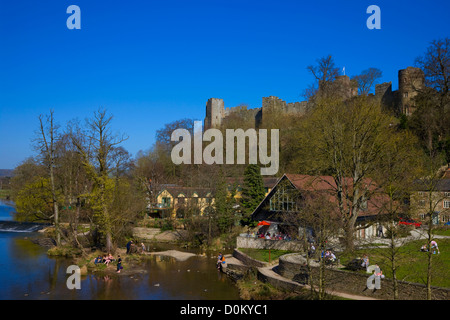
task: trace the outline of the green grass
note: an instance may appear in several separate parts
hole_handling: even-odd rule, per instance
[[[250,257],[254,259],[259,261],[266,262],[272,262],[277,259],[281,256],[285,254],[292,253],[292,251],[283,250],[265,249],[264,249],[239,248],[241,249],[238,249]],[[270,261],[269,260],[269,253],[270,255]]]
[[[0,189],[0,199],[6,199],[9,195],[10,197],[11,191],[12,190],[6,189]]]
[[[432,234],[433,233],[435,235],[450,236],[450,227],[440,227],[440,228],[433,230]]]
[[[397,274],[397,279],[417,283],[426,284],[428,253],[422,252],[418,249],[426,242],[423,240],[411,242],[399,248],[398,259],[397,263],[398,267]],[[432,279],[431,284],[434,286],[450,288],[450,277],[448,277],[450,266],[450,239],[436,239],[440,250],[440,254],[436,254],[432,256]],[[345,265],[347,262],[356,257],[361,257],[365,254],[368,254],[371,265],[378,264],[387,278],[392,278],[391,263],[388,258],[390,250],[386,248],[367,248],[357,251],[351,255],[343,255],[339,257],[342,265]]]

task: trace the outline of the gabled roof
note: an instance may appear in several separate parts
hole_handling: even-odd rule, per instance
[[[450,192],[450,179],[441,179],[436,181],[435,180],[435,185],[433,187],[435,192]],[[430,186],[426,182],[422,181],[417,181],[415,182],[416,190],[419,191],[429,191]]]
[[[188,198],[193,197],[197,194],[199,198],[207,198],[214,197],[215,193],[213,188],[189,187],[185,187],[175,184],[162,184],[160,186],[158,195],[165,190],[171,194],[175,199],[181,194]],[[276,184],[279,178],[273,177],[263,177],[264,187],[269,188],[273,188]],[[244,182],[244,177],[235,178],[227,177],[226,182],[230,184],[236,183],[242,186]]]
[[[273,188],[276,184],[279,178],[277,177],[263,177],[262,180],[263,178],[264,187],[267,188]],[[227,183],[231,184],[235,183],[239,185],[243,186],[244,182],[244,177],[240,177],[236,178],[232,177],[227,177],[229,178],[226,178]]]
[[[285,174],[285,175],[297,190],[317,191],[321,190],[326,191],[336,190],[337,186],[334,177],[330,176],[315,176],[296,174]],[[372,190],[376,189],[376,184],[370,179],[364,179],[362,182]],[[343,185],[347,188],[351,188],[353,184],[353,179],[349,178],[344,178]]]
[[[207,188],[187,187],[183,187],[176,185],[170,185],[168,186],[162,186],[160,190],[159,194],[165,191],[169,192],[174,198],[177,198],[181,193],[184,197],[189,198],[195,197],[204,198],[208,198],[213,196],[213,192],[211,189]]]
[[[440,178],[434,179],[435,180],[430,180],[425,178],[423,179],[417,180],[414,182],[414,186],[416,191],[429,191],[430,187],[431,188],[435,189],[432,191],[441,192],[450,192],[450,167],[446,167],[448,168],[442,168],[439,170],[445,170]]]
[[[273,196],[276,193],[278,185],[283,181],[289,181],[293,188],[300,192],[321,192],[325,193],[331,202],[337,202],[335,194],[337,187],[334,177],[328,176],[315,176],[296,174],[285,174],[280,178],[279,178],[276,184],[271,191],[261,202],[252,214],[252,218],[257,219],[266,204]],[[375,215],[379,213],[379,210],[382,204],[380,195],[375,195],[368,203],[368,209],[359,211],[359,217],[362,218]],[[371,179],[366,179],[362,182],[372,190],[375,190],[377,186]],[[352,179],[346,177],[344,184],[348,192],[352,185]]]

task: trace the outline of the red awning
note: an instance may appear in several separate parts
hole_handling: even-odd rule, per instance
[[[266,226],[270,225],[270,223],[266,221],[260,221],[257,225],[259,226],[264,225],[262,226]]]

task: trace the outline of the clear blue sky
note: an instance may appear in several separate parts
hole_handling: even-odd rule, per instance
[[[302,101],[301,93],[313,80],[305,69],[318,58],[332,53],[339,68],[345,67],[346,74],[352,76],[372,66],[383,70],[383,81],[392,81],[394,90],[398,88],[397,71],[413,64],[416,57],[424,53],[430,41],[449,36],[450,1],[384,1],[378,0],[288,1],[211,0],[153,1],[72,0],[42,1],[18,0],[0,2],[0,169],[13,168],[33,153],[31,141],[38,126],[38,116],[54,108],[57,121],[63,127],[68,120],[76,118],[83,120],[100,107],[104,107],[114,115],[113,129],[130,135],[123,146],[134,155],[140,150],[147,150],[154,142],[155,132],[166,123],[186,117],[204,120],[206,99],[213,97],[224,99],[226,108],[245,103],[252,108],[261,106],[263,96],[275,95],[288,102]],[[81,8],[81,30],[70,30],[66,27],[67,7],[73,4]],[[366,8],[373,3],[381,8],[381,30],[368,30]]]

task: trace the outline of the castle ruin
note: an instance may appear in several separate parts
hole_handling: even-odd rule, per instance
[[[261,122],[264,116],[265,111],[272,110],[284,114],[304,114],[310,105],[309,101],[294,102],[288,103],[275,96],[262,97],[262,107],[249,109],[245,106],[241,106],[225,108],[224,99],[214,98],[207,99],[206,108],[206,115],[204,121],[204,125],[205,129],[214,128],[220,128],[226,118],[232,114],[242,118],[251,118],[254,122],[256,128]],[[418,90],[424,86],[424,72],[419,68],[410,67],[398,71],[398,80],[399,86],[398,90],[392,91],[392,82],[387,82],[375,85],[375,94],[368,95],[378,100],[388,109],[398,115],[403,114],[408,116],[412,114],[415,108],[413,99],[417,94]],[[339,91],[340,95],[347,99],[355,96],[359,93],[356,86],[347,75],[343,75],[336,78],[329,88],[334,92]],[[319,93],[323,85],[319,84]]]

